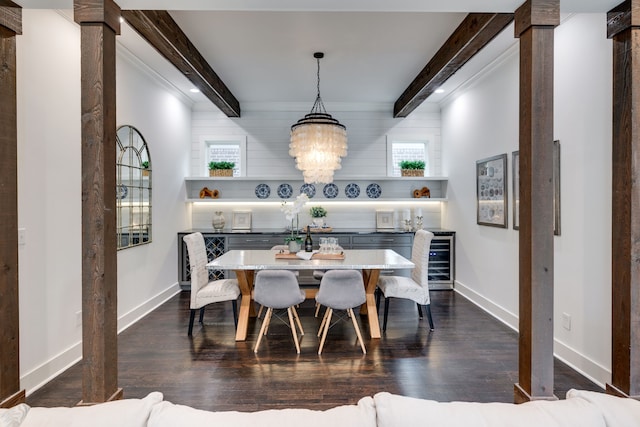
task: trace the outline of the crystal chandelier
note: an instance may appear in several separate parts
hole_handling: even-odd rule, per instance
[[[347,142],[346,127],[327,113],[320,95],[320,59],[324,57],[323,52],[316,52],[313,57],[317,59],[317,96],[310,113],[306,115],[291,127],[291,134],[289,154],[296,159],[296,168],[302,171],[305,183],[332,183],[334,171],[341,168],[341,158],[347,155]]]

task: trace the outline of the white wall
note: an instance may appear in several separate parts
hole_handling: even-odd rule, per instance
[[[375,228],[375,211],[379,209],[396,210],[396,223],[399,228],[403,209],[413,209],[421,205],[410,202],[392,205],[359,202],[367,197],[363,193],[369,183],[376,182],[384,189],[393,187],[391,181],[376,181],[374,177],[385,177],[387,169],[387,136],[401,136],[405,138],[426,138],[432,140],[435,147],[434,152],[432,176],[441,176],[440,108],[424,106],[404,119],[393,119],[391,105],[376,106],[364,105],[326,104],[327,111],[347,127],[348,153],[342,160],[342,168],[335,173],[334,180],[365,176],[366,180],[356,180],[361,189],[361,195],[358,200],[342,202],[338,205],[324,205],[329,211],[327,224],[335,228]],[[298,177],[302,181],[302,173],[295,168],[295,161],[289,154],[289,134],[291,125],[308,113],[311,106],[311,99],[308,105],[275,103],[264,105],[243,107],[242,118],[232,119],[217,111],[203,110],[194,111],[193,118],[191,160],[191,176],[203,176],[206,161],[202,148],[207,137],[232,136],[247,137],[247,177],[262,179],[285,177]],[[257,200],[253,205],[243,205],[242,209],[253,210],[253,228],[285,227],[284,217],[279,208],[279,203],[267,203]],[[211,229],[211,220],[214,211],[222,210],[229,222],[235,207],[221,204],[194,205],[192,221],[194,228]],[[431,203],[422,206],[425,227],[441,228],[441,212],[440,203]],[[312,201],[317,204],[327,200],[322,195],[322,185],[316,187],[317,194]],[[411,197],[413,181],[407,183],[406,198]],[[282,181],[294,183],[294,194],[298,194],[300,181],[296,184],[287,179]],[[343,186],[352,181],[344,181],[338,185]],[[300,219],[306,224],[309,216]]]
[[[81,190],[80,49],[79,27],[68,18],[54,11],[23,9],[23,35],[17,37],[18,75],[18,179],[19,227],[26,229],[26,244],[19,247],[21,385],[29,393],[81,357],[81,328],[76,322],[77,313],[81,310]],[[118,252],[118,307],[119,329],[123,328],[178,290],[177,281],[177,231],[189,226],[189,213],[183,202],[185,196],[183,178],[189,169],[190,107],[175,98],[127,55],[119,54],[117,62],[117,123],[135,125],[144,135],[150,147],[154,169],[153,216],[153,244]]]
[[[610,277],[611,181],[611,42],[606,39],[606,18],[604,14],[574,15],[563,22],[555,31],[555,138],[560,140],[562,148],[561,179],[562,235],[554,238],[555,250],[554,332],[556,354],[602,385],[610,380],[610,305],[611,281]],[[495,63],[472,84],[446,104],[442,108],[443,170],[449,175],[448,204],[444,225],[457,231],[456,289],[514,328],[518,328],[518,231],[513,229],[511,205],[509,211],[509,230],[476,225],[475,160],[507,152],[509,159],[509,179],[511,175],[511,152],[518,149],[518,50],[516,46]],[[562,329],[562,312],[571,315],[571,330]],[[509,202],[512,198],[511,178],[509,184]]]

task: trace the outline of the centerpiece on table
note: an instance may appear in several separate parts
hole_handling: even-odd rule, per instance
[[[209,163],[209,176],[214,177],[233,177],[233,169],[235,166],[234,162],[221,161],[217,162],[213,161]]]
[[[423,177],[425,168],[425,162],[421,160],[404,160],[399,163],[401,170],[401,176],[414,176]]]
[[[291,205],[287,202],[282,202],[281,211],[285,214],[286,220],[291,222],[291,235],[285,238],[285,242],[288,246],[291,253],[295,253],[301,250],[303,239],[299,234],[299,214],[304,206],[309,200],[309,198],[306,193],[301,193]]]
[[[324,208],[320,206],[315,206],[310,208],[310,215],[311,215],[314,226],[318,228],[323,228],[325,224],[324,222],[327,215],[327,210]]]

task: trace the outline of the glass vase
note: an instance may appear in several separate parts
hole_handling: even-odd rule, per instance
[[[224,228],[226,221],[222,211],[216,211],[213,216],[212,223],[213,227],[216,232],[221,232]]]

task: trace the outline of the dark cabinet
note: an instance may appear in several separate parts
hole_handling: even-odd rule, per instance
[[[344,232],[325,234],[313,233],[314,247],[318,245],[320,237],[334,237],[338,238],[339,245],[346,249],[391,249],[410,260],[413,243],[413,233],[407,232],[399,232],[395,233],[371,231],[358,233]],[[257,231],[239,234],[235,233],[219,233],[203,231],[208,258],[212,260],[229,250],[244,249],[269,249],[274,246],[283,244],[287,233],[269,233]],[[431,289],[452,289],[454,280],[455,232],[439,230],[432,230],[434,234],[430,249],[429,277]],[[179,232],[178,237],[178,267],[179,283],[182,289],[188,290],[190,286],[190,270],[187,250],[182,238],[191,232]],[[217,279],[226,277],[229,273],[224,271],[209,271],[210,279]],[[386,271],[382,274],[410,275],[412,270],[401,270],[399,271]],[[300,278],[301,282],[314,279],[305,276]]]

